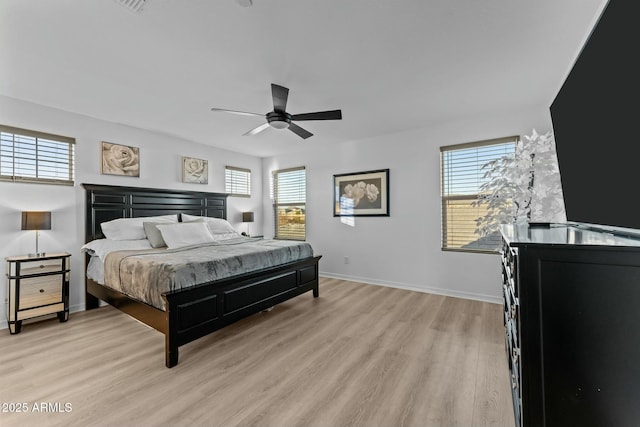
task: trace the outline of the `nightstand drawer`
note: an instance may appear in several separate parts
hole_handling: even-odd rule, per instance
[[[62,278],[60,275],[44,276],[20,279],[20,295],[18,307],[19,310],[62,302],[62,291],[63,287]]]
[[[36,260],[32,261],[20,262],[20,276],[24,276],[38,274],[53,272],[58,272],[63,270],[63,265],[64,259],[60,258],[58,259]],[[12,272],[14,276],[16,272]]]

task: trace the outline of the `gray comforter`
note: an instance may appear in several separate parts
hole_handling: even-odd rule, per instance
[[[165,292],[183,289],[188,287],[307,258],[313,257],[313,251],[309,243],[277,240],[234,239],[226,241],[177,249],[157,249],[118,251],[108,254],[105,259],[105,283],[110,287],[164,311],[165,307],[161,295]]]

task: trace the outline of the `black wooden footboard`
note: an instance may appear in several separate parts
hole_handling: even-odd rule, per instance
[[[318,262],[321,256],[309,259],[218,281],[175,292],[170,292],[163,295],[167,306],[168,328],[166,334],[166,367],[174,367],[178,361],[178,347],[210,333],[236,321],[309,291],[313,291],[314,297],[318,297]]]

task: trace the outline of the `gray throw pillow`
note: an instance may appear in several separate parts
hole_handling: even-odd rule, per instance
[[[168,224],[165,222],[143,222],[144,231],[146,236],[150,243],[153,248],[166,247],[166,243],[164,240],[160,231],[155,225],[162,224]]]

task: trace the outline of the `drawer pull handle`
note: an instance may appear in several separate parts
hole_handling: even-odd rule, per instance
[[[46,291],[44,289],[39,289],[41,290],[38,292],[43,293]]]

